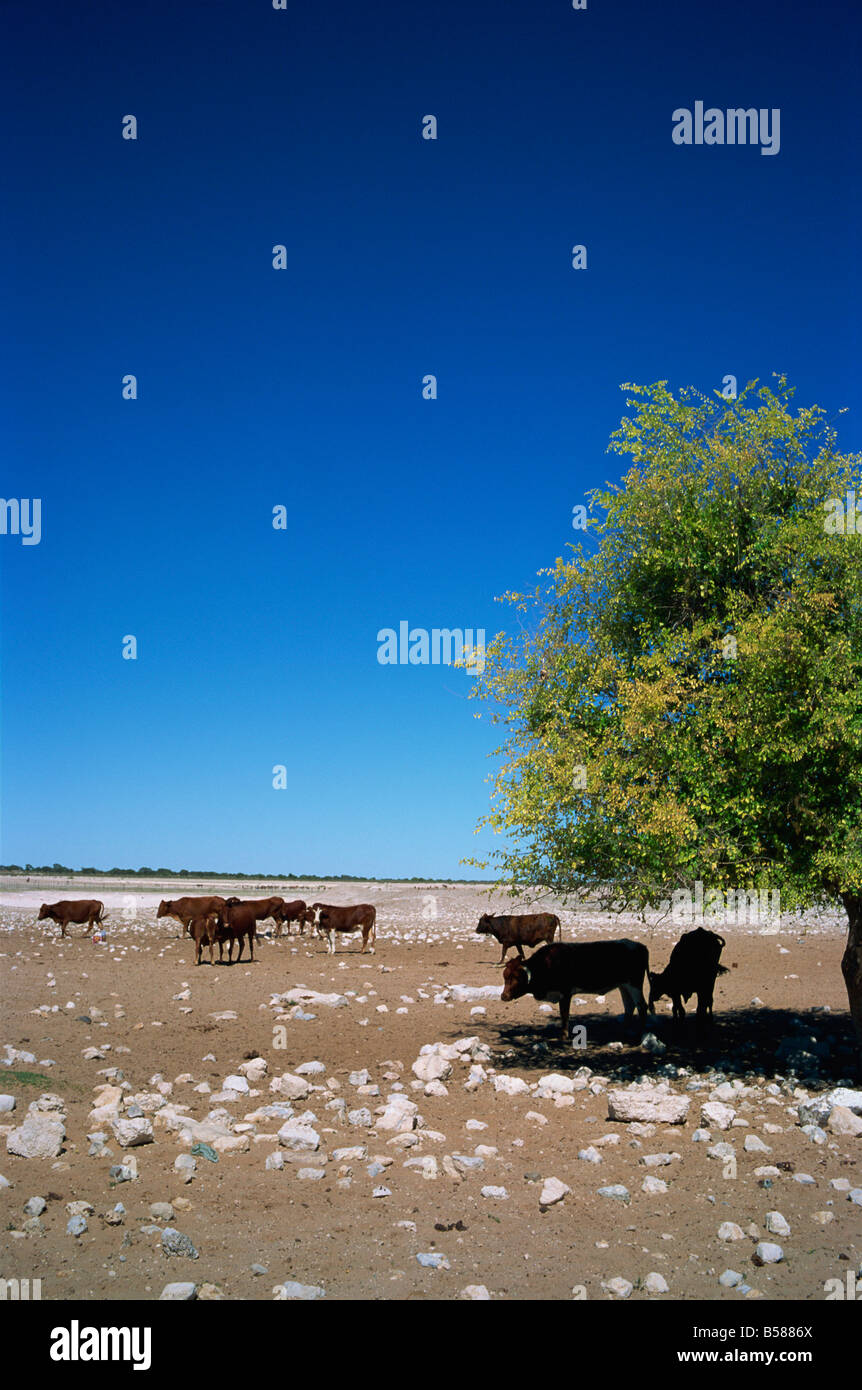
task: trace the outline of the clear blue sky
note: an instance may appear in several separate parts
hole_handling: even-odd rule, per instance
[[[4,203],[2,267],[12,298],[4,369],[4,497],[42,498],[41,544],[2,535],[2,862],[461,877],[487,802],[494,729],[474,719],[464,671],[378,664],[377,629],[399,625],[497,630],[508,618],[494,596],[524,586],[572,540],[571,508],[620,468],[604,450],[623,409],[620,382],[658,380],[707,388],[786,371],[802,402],[842,408],[841,446],[859,449],[858,253],[859,23],[855,5],[735,0],[713,7],[682,0],[591,0],[583,13],[561,0],[326,1],[215,0],[205,4],[12,3],[3,6]],[[701,100],[717,107],[781,108],[781,150],[674,145],[671,112]],[[573,244],[588,245],[588,271],[571,269]],[[138,400],[120,398],[124,374],[138,376]],[[421,139],[423,115],[438,116],[438,140]],[[123,115],[139,120],[137,142],[120,138]],[[438,376],[438,400],[421,399],[424,374]],[[288,530],[272,530],[274,505],[288,506]],[[138,660],[121,659],[124,635],[138,637]],[[287,245],[288,269],[272,270],[274,244]],[[288,789],[272,789],[273,765],[287,765]]]

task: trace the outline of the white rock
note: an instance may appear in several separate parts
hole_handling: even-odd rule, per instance
[[[646,1176],[642,1184],[642,1191],[652,1195],[658,1195],[668,1192],[668,1185],[666,1181],[652,1176]]]
[[[663,1276],[659,1273],[651,1272],[644,1281],[644,1287],[647,1292],[651,1294],[660,1294],[669,1292],[669,1286]]]
[[[318,1150],[320,1145],[320,1136],[316,1130],[309,1125],[300,1124],[294,1121],[287,1121],[278,1132],[278,1139],[283,1148],[298,1152],[310,1152]]]
[[[857,1137],[862,1134],[862,1118],[848,1107],[836,1104],[832,1109],[828,1118],[827,1127],[832,1134],[841,1137]]]
[[[279,1077],[273,1078],[270,1083],[270,1091],[283,1096],[289,1100],[303,1100],[309,1095],[309,1083],[302,1077],[294,1073],[286,1072]]]
[[[119,1118],[112,1122],[111,1128],[115,1138],[121,1147],[134,1147],[154,1142],[153,1125],[146,1116],[136,1118]]]
[[[490,1294],[486,1286],[482,1285],[468,1285],[459,1293],[459,1298],[463,1300],[474,1301],[490,1301]]]
[[[788,1237],[791,1233],[790,1227],[787,1221],[781,1212],[777,1211],[771,1211],[766,1213],[766,1215],[764,1223],[767,1231],[772,1234],[784,1237]]]
[[[691,1095],[678,1096],[647,1085],[626,1090],[610,1090],[607,1094],[609,1119],[623,1122],[640,1121],[679,1124],[685,1123],[691,1103]]]
[[[223,1090],[231,1090],[244,1095],[248,1094],[250,1089],[248,1080],[246,1076],[236,1075],[230,1075],[224,1079],[223,1086]]]
[[[607,1291],[612,1293],[619,1298],[626,1299],[630,1296],[633,1290],[633,1284],[627,1280],[620,1277],[616,1277],[606,1281],[602,1281],[601,1287]]]
[[[306,1285],[293,1281],[288,1281],[273,1288],[274,1301],[286,1301],[291,1300],[310,1301],[325,1297],[325,1291],[321,1286]]]
[[[31,1112],[26,1117],[23,1123],[19,1128],[11,1130],[6,1137],[6,1147],[9,1154],[27,1158],[46,1159],[55,1158],[60,1154],[65,1135],[65,1127],[61,1121],[49,1115],[41,1115]]]
[[[494,1088],[496,1092],[512,1096],[528,1093],[529,1087],[526,1082],[519,1078],[505,1075],[503,1076],[498,1075],[494,1077]]]
[[[481,1188],[481,1194],[484,1198],[499,1200],[508,1200],[509,1195],[505,1187],[488,1185]]]
[[[737,1112],[733,1108],[717,1101],[705,1102],[701,1109],[701,1117],[702,1123],[705,1127],[726,1130],[730,1127]]]
[[[412,1070],[418,1079],[426,1083],[445,1079],[452,1074],[452,1065],[450,1061],[436,1053],[429,1053],[424,1056],[420,1055],[412,1065]]]
[[[771,1153],[771,1148],[755,1135],[746,1135],[744,1140],[743,1147],[746,1152]]]
[[[718,1230],[718,1238],[724,1241],[733,1241],[745,1239],[745,1234],[741,1228],[737,1223],[726,1221],[721,1224]]]
[[[185,1301],[194,1300],[196,1293],[196,1284],[189,1282],[178,1282],[165,1285],[159,1297],[160,1301]]]
[[[6,1094],[0,1094],[0,1113],[11,1113],[16,1107],[16,1101],[14,1096]]]
[[[571,1191],[570,1187],[555,1177],[551,1177],[544,1180],[539,1200],[540,1207],[549,1207],[563,1200]]]
[[[760,1242],[756,1247],[753,1258],[756,1264],[766,1264],[777,1263],[783,1260],[783,1250],[779,1245],[767,1242]]]

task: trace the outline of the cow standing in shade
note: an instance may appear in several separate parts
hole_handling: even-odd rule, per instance
[[[571,999],[575,992],[604,995],[614,988],[620,988],[627,1023],[632,1023],[636,1008],[642,1024],[646,1022],[647,1008],[643,992],[643,985],[649,962],[647,946],[631,940],[624,939],[610,942],[556,943],[544,946],[528,960],[512,959],[504,966],[504,988],[501,997],[506,1002],[530,993],[539,1000],[559,1003],[562,1040],[568,1040]]]
[[[688,1001],[692,994],[697,994],[697,1022],[700,1027],[712,1019],[714,987],[717,976],[729,972],[718,961],[726,942],[717,934],[700,927],[684,934],[673,948],[668,965],[663,972],[649,972],[650,991],[649,998],[649,1010],[654,1013],[654,1003],[668,995],[672,1001],[674,1023],[679,1025],[686,1016],[683,1000]]]

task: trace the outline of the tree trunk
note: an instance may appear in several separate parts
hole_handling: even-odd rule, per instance
[[[859,1065],[862,1072],[862,897],[854,894],[846,893],[841,895],[848,914],[848,935],[846,948],[842,960],[842,971],[847,989],[850,1012],[856,1033],[859,1050]]]

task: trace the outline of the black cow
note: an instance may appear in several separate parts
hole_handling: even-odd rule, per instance
[[[631,1021],[636,1008],[642,1023],[646,1022],[647,1008],[643,992],[643,985],[649,962],[647,946],[631,940],[623,939],[609,942],[555,943],[542,947],[528,960],[510,959],[504,968],[503,1000],[513,1000],[531,992],[536,999],[559,1003],[562,1039],[567,1040],[572,995],[578,992],[603,995],[615,988],[620,989],[627,1022]]]
[[[692,994],[697,994],[697,1023],[703,1023],[712,1018],[713,996],[716,977],[727,972],[727,968],[719,965],[719,959],[726,942],[717,934],[700,927],[684,934],[673,948],[668,965],[663,972],[649,972],[650,991],[649,998],[649,1009],[654,1012],[654,1003],[668,995],[672,1000],[674,1022],[679,1023],[686,1016],[682,1000],[688,1001]]]

